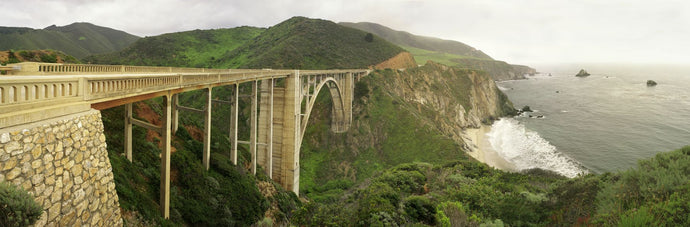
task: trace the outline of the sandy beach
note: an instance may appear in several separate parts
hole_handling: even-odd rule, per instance
[[[479,128],[466,128],[464,131],[465,136],[464,137],[467,144],[470,148],[468,154],[479,161],[484,163],[492,167],[503,170],[508,171],[515,171],[515,167],[510,163],[500,156],[492,147],[486,135],[487,133],[491,131],[491,126],[483,125]]]

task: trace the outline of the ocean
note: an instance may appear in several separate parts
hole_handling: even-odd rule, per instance
[[[535,112],[496,121],[486,136],[492,147],[498,154],[519,169],[539,168],[548,169],[573,178],[580,173],[597,173],[621,171],[635,167],[639,159],[648,159],[658,153],[674,150],[690,144],[690,66],[658,65],[592,64],[575,65],[545,65],[537,68],[540,73],[525,80],[504,81],[496,83],[518,109],[528,105]],[[574,76],[581,69],[587,70],[591,75],[582,79]],[[654,87],[647,87],[646,80],[654,80],[659,84]]]

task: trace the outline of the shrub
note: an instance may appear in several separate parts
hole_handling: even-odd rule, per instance
[[[429,225],[435,225],[436,223],[435,215],[436,213],[435,207],[431,201],[427,198],[423,196],[410,196],[405,200],[403,208],[405,212],[413,221],[418,222],[422,222]]]
[[[24,190],[7,182],[0,182],[0,226],[28,226],[34,224],[40,217],[43,211],[42,207],[34,201],[32,197]]]

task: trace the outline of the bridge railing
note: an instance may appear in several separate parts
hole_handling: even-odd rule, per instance
[[[43,75],[66,74],[72,74],[95,73],[101,74],[108,73],[190,73],[221,73],[235,71],[239,70],[223,69],[188,68],[174,67],[137,66],[119,65],[102,65],[80,64],[45,63],[31,62],[22,62],[24,63],[12,64],[5,67],[8,75]]]

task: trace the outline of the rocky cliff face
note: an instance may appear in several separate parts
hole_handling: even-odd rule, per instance
[[[386,77],[382,84],[392,95],[400,97],[412,107],[411,111],[418,111],[419,120],[431,125],[461,144],[462,142],[460,129],[468,127],[476,128],[483,124],[513,111],[512,105],[497,87],[492,78],[485,73],[472,70],[459,69],[431,62],[428,62],[425,66],[385,74]]]

